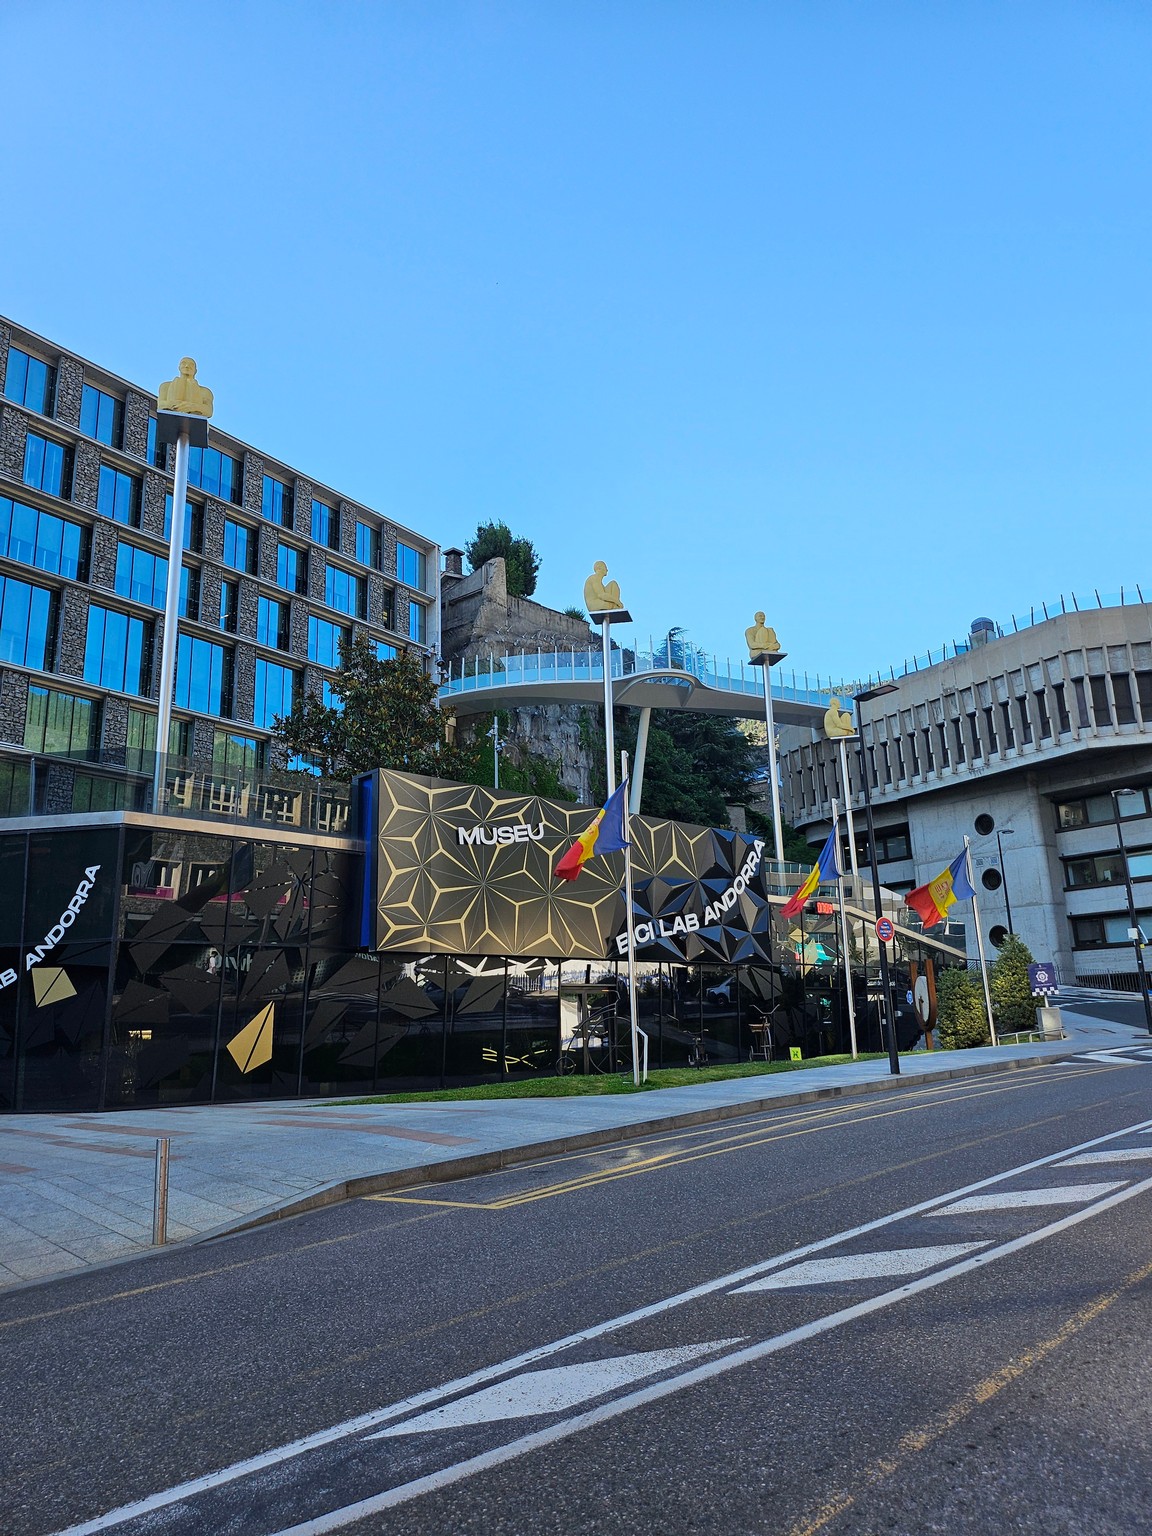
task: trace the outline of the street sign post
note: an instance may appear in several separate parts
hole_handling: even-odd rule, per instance
[[[1059,985],[1056,979],[1054,967],[1049,963],[1043,962],[1028,965],[1028,972],[1032,997],[1049,997],[1058,995]]]

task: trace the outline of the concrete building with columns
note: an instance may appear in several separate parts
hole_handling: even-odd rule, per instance
[[[861,739],[874,808],[879,872],[884,885],[902,893],[934,877],[957,855],[969,835],[986,943],[995,948],[1011,928],[1039,958],[1057,964],[1063,981],[1116,979],[1117,985],[1136,985],[1135,951],[1130,937],[1129,898],[1146,935],[1152,939],[1152,605],[1137,598],[1094,599],[1092,609],[1034,613],[1005,633],[989,620],[976,620],[966,641],[893,677],[897,691],[859,706]],[[783,793],[788,815],[814,845],[828,835],[833,797],[843,800],[836,746],[814,733],[782,754]],[[848,756],[857,845],[868,863],[860,758],[855,741]],[[977,957],[970,905],[955,906],[948,936]]]
[[[144,804],[155,735],[174,449],[156,446],[156,394],[0,317],[0,815],[126,808]],[[351,633],[364,633],[384,657],[406,646],[433,658],[438,652],[440,555],[436,542],[231,435],[213,419],[208,448],[192,450],[171,755],[189,767],[172,792],[221,798],[258,796],[275,766],[270,724],[306,691],[322,696],[337,668],[340,641]],[[268,792],[266,821],[290,823],[304,801]]]

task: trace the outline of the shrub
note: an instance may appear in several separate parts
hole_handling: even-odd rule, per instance
[[[1010,934],[1005,940],[990,971],[989,984],[997,1028],[1002,1034],[1031,1031],[1036,1028],[1036,1003],[1031,994],[1028,967],[1034,958],[1027,946],[1016,936]]]
[[[937,1036],[942,1047],[946,1049],[970,1048],[991,1043],[981,985],[978,978],[965,969],[953,967],[940,971],[937,980]]]

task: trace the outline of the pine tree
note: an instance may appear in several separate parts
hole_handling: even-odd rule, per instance
[[[1005,939],[990,971],[989,984],[998,1031],[1005,1034],[1029,1032],[1036,1028],[1036,1001],[1032,998],[1028,970],[1033,957],[1027,946],[1015,935],[1009,935]]]
[[[964,968],[950,967],[941,971],[937,978],[937,1038],[944,1049],[966,1048],[989,1044],[990,1037],[981,985],[977,978]]]
[[[476,570],[488,560],[499,557],[504,559],[507,590],[510,596],[529,597],[535,591],[540,562],[533,543],[527,538],[514,535],[504,522],[491,521],[477,526],[476,536],[465,545],[465,552],[472,570]]]

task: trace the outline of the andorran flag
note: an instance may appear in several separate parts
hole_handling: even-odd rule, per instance
[[[904,903],[918,913],[926,930],[945,920],[948,910],[956,901],[971,899],[975,894],[970,871],[968,850],[966,849],[943,871],[928,883],[909,892]]]
[[[587,861],[595,855],[624,849],[629,845],[625,830],[625,816],[626,798],[629,780],[625,780],[609,799],[588,829],[578,837],[554,868],[555,878],[571,881],[576,879]]]
[[[801,886],[781,909],[781,915],[786,918],[797,917],[820,884],[838,881],[842,876],[839,857],[839,843],[838,828],[835,824],[813,868]]]

